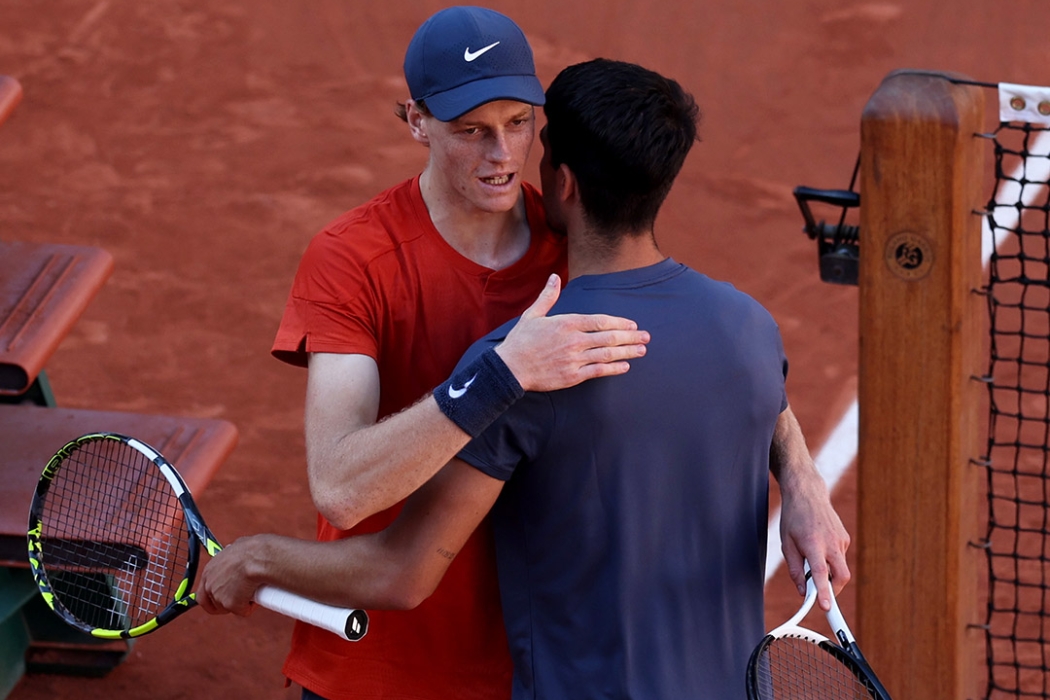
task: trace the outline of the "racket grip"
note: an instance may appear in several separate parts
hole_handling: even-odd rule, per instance
[[[331,632],[348,641],[356,642],[365,636],[368,628],[368,616],[364,610],[347,609],[320,603],[280,589],[269,586],[262,586],[256,591],[255,602],[268,609]]]

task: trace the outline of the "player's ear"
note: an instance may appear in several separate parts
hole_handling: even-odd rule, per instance
[[[406,100],[405,104],[406,114],[406,122],[408,123],[412,137],[423,145],[429,146],[429,138],[427,134],[427,119],[425,114],[419,109],[414,100]]]
[[[555,178],[556,194],[559,200],[567,204],[572,203],[579,199],[579,190],[577,181],[575,175],[566,163],[562,163],[557,169]]]

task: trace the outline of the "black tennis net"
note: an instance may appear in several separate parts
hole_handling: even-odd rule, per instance
[[[1050,453],[1050,202],[1047,183],[1050,178],[1050,127],[1027,123],[1003,122],[994,134],[996,188],[988,206],[987,221],[994,244],[988,262],[987,294],[990,331],[990,362],[987,377],[990,413],[986,456],[988,524],[986,539],[988,586],[986,626],[988,677],[987,697],[993,700],[1009,698],[1050,698],[1050,471],[1047,464]]]

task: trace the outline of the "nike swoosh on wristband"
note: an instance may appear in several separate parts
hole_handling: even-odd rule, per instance
[[[466,382],[461,389],[455,389],[450,385],[448,388],[448,394],[450,398],[457,399],[464,395],[477,376],[476,373],[471,379]]]
[[[466,48],[464,52],[464,61],[471,62],[479,57],[499,44],[501,42],[497,41],[474,52],[470,51],[469,47]]]

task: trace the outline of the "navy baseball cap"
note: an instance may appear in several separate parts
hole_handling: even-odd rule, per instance
[[[501,99],[518,101],[538,106],[544,104],[544,91],[536,75],[532,50],[521,29],[509,17],[490,9],[471,6],[456,6],[439,11],[422,24],[409,44],[404,61],[404,73],[413,100],[423,100],[432,115],[442,121],[451,121],[485,103]]]

